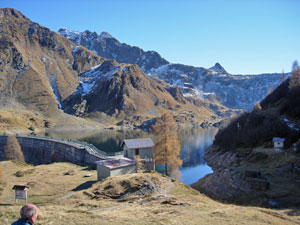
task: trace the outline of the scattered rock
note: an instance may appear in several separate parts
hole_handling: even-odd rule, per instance
[[[70,170],[66,172],[65,171],[64,175],[74,175],[75,171],[74,173],[74,170]]]
[[[91,177],[93,175],[91,174],[86,174],[82,177]]]
[[[44,127],[46,128],[50,128],[50,122],[46,120],[44,120]]]
[[[178,202],[176,198],[169,198],[161,202],[161,204],[175,205],[186,206],[192,206],[188,203]]]
[[[16,172],[15,175],[17,177],[22,177],[26,175],[27,174],[31,174],[36,170],[34,169],[27,169],[29,170],[21,171],[21,170]]]
[[[23,177],[25,174],[25,172],[23,171],[17,171],[15,174],[16,177]]]
[[[34,127],[32,126],[31,125],[28,129],[32,131],[35,131]]]

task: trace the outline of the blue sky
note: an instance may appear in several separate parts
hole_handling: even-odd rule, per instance
[[[294,0],[153,0],[0,0],[0,8],[8,7],[17,9],[30,19],[55,31],[62,27],[78,31],[90,30],[99,33],[106,31],[122,42],[140,47],[146,50],[155,50],[172,63],[179,63],[208,68],[218,62],[229,72],[233,74],[252,74],[290,71],[294,60],[300,61],[300,0]]]

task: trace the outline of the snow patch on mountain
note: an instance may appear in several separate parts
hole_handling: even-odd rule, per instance
[[[85,47],[101,56],[109,59],[113,59],[120,63],[138,64],[144,72],[150,76],[157,77],[162,80],[171,85],[176,85],[180,87],[185,95],[202,96],[206,98],[210,98],[212,93],[216,94],[216,99],[221,103],[230,108],[239,108],[247,110],[251,110],[255,104],[267,95],[268,91],[279,85],[282,74],[241,75],[231,75],[222,67],[220,63],[216,63],[212,68],[195,67],[179,64],[172,64],[163,58],[155,51],[145,51],[135,46],[131,46],[124,43],[121,43],[107,32],[103,32],[99,35],[94,32],[86,31],[81,33],[69,31],[65,29],[60,29],[59,33],[67,37],[72,41]],[[111,72],[108,76],[112,76]]]
[[[60,34],[64,36],[69,39],[78,39],[78,37],[80,37],[81,32],[77,31],[73,31],[69,30],[66,28],[60,28],[58,32]],[[78,42],[80,42],[79,40]]]
[[[105,72],[101,71],[101,65],[103,64],[100,64],[94,67],[90,70],[84,73],[79,75],[79,79],[81,86],[77,91],[80,91],[82,96],[84,96],[88,94],[93,91],[93,88],[99,79],[110,79],[112,76],[120,71],[120,67],[119,65],[112,67],[112,69],[107,72]]]
[[[179,86],[182,89],[185,96],[191,96],[208,98],[212,92],[214,93],[219,101],[226,106],[232,108],[239,108],[247,110],[251,110],[256,103],[266,96],[269,90],[279,85],[279,78],[283,75],[277,74],[245,75],[233,75],[229,74],[224,70],[217,72],[210,69],[192,67],[178,64],[169,64],[161,66],[156,69],[152,69],[148,72],[151,76],[156,75],[170,84]],[[218,70],[223,67],[217,63],[213,69]]]

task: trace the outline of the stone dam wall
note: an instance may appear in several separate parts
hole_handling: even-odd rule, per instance
[[[81,143],[77,142],[67,141],[44,137],[28,136],[21,136],[17,135],[17,138],[22,150],[26,162],[32,164],[36,165],[41,164],[47,164],[55,162],[69,162],[77,164],[93,164],[97,161],[107,158],[107,156],[103,155],[97,151],[94,146],[88,145]],[[3,154],[4,145],[6,145],[7,135],[0,135],[0,161],[4,159]]]

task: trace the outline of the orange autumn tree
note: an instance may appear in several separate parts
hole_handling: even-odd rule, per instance
[[[156,135],[157,139],[154,148],[154,157],[156,164],[160,165],[164,165],[165,169],[165,174],[169,176],[173,174],[177,175],[179,167],[182,165],[182,161],[180,158],[180,152],[181,146],[178,137],[178,126],[171,113],[164,113],[155,123],[152,127],[152,133]]]
[[[22,150],[21,152],[21,147],[15,135],[8,135],[6,143],[4,147],[4,159],[7,160],[13,160],[24,161],[24,156]]]

